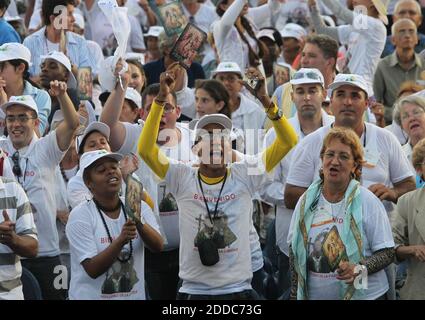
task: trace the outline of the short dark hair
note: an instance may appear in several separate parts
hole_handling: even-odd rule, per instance
[[[25,68],[23,74],[23,79],[28,80],[30,76],[29,69],[29,65],[27,61],[20,59],[13,59],[13,60],[6,61],[13,66],[15,70],[19,67],[19,65],[23,63],[25,66]]]
[[[160,88],[160,84],[158,83],[153,83],[155,84],[151,84],[144,89],[142,93],[142,109],[145,109],[146,98],[148,95],[151,96],[156,96],[159,94]],[[175,92],[171,92],[171,94],[173,97],[175,104],[177,104],[177,96]]]
[[[317,35],[312,35],[307,37],[306,42],[306,43],[310,43],[315,45],[322,51],[323,55],[326,59],[333,58],[334,58],[336,63],[336,61],[338,56],[338,51],[339,47],[337,41],[326,35],[321,34]]]
[[[10,0],[0,0],[0,9],[6,9],[8,8],[10,4]]]
[[[50,16],[53,15],[57,15],[61,12],[55,13],[55,9],[58,5],[59,6],[76,5],[75,4],[74,0],[43,0],[42,4],[41,13],[42,19],[45,25],[47,26],[51,24],[50,20]]]

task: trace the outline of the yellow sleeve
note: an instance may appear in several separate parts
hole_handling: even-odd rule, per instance
[[[156,138],[152,137],[157,137],[161,118],[162,116],[163,110],[162,106],[158,105],[155,100],[152,104],[151,109],[148,116],[138,141],[138,153],[141,157],[156,175],[162,179],[164,179],[169,167],[169,163],[168,159],[165,155],[159,148],[156,143]]]
[[[149,205],[149,206],[152,210],[153,212],[154,210],[154,204],[153,200],[148,193],[144,190],[143,191],[143,199],[145,203]]]
[[[276,133],[276,138],[272,145],[269,146],[263,153],[263,162],[265,163],[267,172],[270,172],[292,148],[296,145],[297,141],[297,135],[294,129],[283,115],[282,118],[278,120],[272,122],[274,128]],[[267,111],[268,115],[273,118],[277,114],[279,109],[274,102],[274,107]]]

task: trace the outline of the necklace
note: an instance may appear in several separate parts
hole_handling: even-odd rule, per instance
[[[65,171],[63,167],[62,163],[62,161],[59,165],[61,173],[62,176],[65,182],[65,184],[67,184],[69,180],[67,176],[66,175]]]
[[[113,240],[112,238],[108,227],[105,219],[103,215],[100,210],[105,211],[112,211],[117,210],[121,205],[124,214],[125,220],[126,222],[127,220],[127,214],[125,213],[124,206],[123,206],[121,201],[119,201],[117,206],[112,210],[105,210],[103,206],[101,206],[93,197],[93,200],[99,213],[104,226],[108,236],[110,242],[111,244]],[[129,261],[131,258],[133,253],[133,249],[132,240],[129,241],[130,251],[127,257],[123,259],[117,257],[117,260],[121,262],[121,263],[125,263]]]

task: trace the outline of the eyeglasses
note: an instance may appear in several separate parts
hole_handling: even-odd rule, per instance
[[[13,162],[13,166],[12,171],[15,176],[20,177],[22,176],[22,171],[19,164],[19,153],[17,150],[12,156],[11,158]]]
[[[347,153],[336,153],[331,151],[327,151],[329,152],[324,153],[324,157],[328,160],[330,160],[334,158],[335,156],[339,159],[338,160],[342,162],[346,162],[352,159]]]
[[[17,121],[22,124],[27,122],[31,119],[37,119],[34,117],[30,117],[26,115],[19,115],[17,116],[7,115],[5,119],[6,119],[7,122],[14,123],[16,121]]]
[[[415,108],[412,113],[402,113],[401,116],[401,120],[404,121],[410,118],[410,116],[413,116],[413,118],[417,119],[421,117],[425,112],[424,110],[420,108]]]
[[[317,73],[311,72],[298,72],[293,75],[292,80],[303,79],[301,78],[306,78],[314,80],[321,80],[319,75]]]

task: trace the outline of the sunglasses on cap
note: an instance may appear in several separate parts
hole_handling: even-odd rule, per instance
[[[316,73],[312,72],[298,72],[293,75],[292,80],[296,80],[304,78],[307,78],[313,80],[317,80],[321,81],[321,80],[320,76]]]

